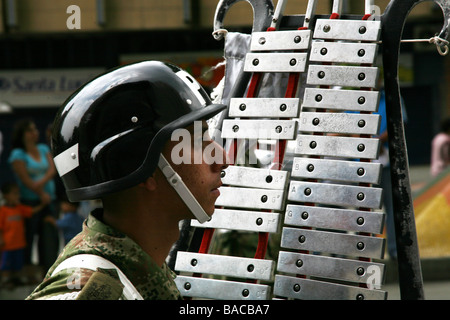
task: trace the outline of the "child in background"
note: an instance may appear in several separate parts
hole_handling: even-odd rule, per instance
[[[78,212],[79,203],[73,203],[66,199],[62,200],[60,205],[61,207],[62,217],[57,220],[50,216],[46,216],[45,220],[54,224],[58,229],[62,231],[65,244],[66,244],[77,234],[82,231],[82,226],[84,219]]]
[[[16,285],[21,284],[20,273],[23,267],[23,251],[26,245],[24,225],[24,219],[32,216],[32,214],[39,211],[49,203],[43,203],[35,207],[26,206],[20,203],[20,194],[18,185],[15,183],[7,183],[0,188],[5,201],[4,205],[0,207],[0,249],[1,253],[0,260],[1,282],[0,286],[12,288]]]

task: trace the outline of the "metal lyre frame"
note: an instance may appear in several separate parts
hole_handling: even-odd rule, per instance
[[[417,4],[427,0],[392,0],[381,17],[381,36],[385,91],[386,97],[387,126],[388,128],[393,200],[398,260],[398,270],[401,299],[424,299],[423,285],[416,231],[409,175],[407,151],[402,118],[401,102],[398,79],[398,65],[399,53],[403,28],[408,14]],[[252,32],[286,29],[296,29],[300,26],[313,29],[317,19],[322,18],[329,19],[337,18],[358,20],[370,18],[371,14],[368,10],[372,1],[366,0],[366,10],[364,15],[354,15],[340,14],[340,1],[333,1],[333,14],[329,16],[313,14],[315,1],[309,1],[306,15],[284,16],[278,9],[282,7],[282,1],[278,1],[277,11],[270,0],[220,0],[215,13],[213,37],[220,41],[226,32],[223,28],[223,22],[226,14],[232,5],[241,1],[246,1],[252,6],[254,15]],[[190,228],[187,222],[182,228],[181,237],[178,243],[178,249],[202,253],[207,252],[214,231],[209,229]],[[433,0],[442,8],[444,19],[443,28],[435,38],[435,43],[440,54],[448,53],[448,39],[450,31],[450,0]],[[256,90],[259,77],[242,69],[231,91],[230,98],[252,94],[252,90]],[[257,252],[254,258],[264,258],[264,247],[267,243],[267,239],[260,235]],[[219,121],[219,127],[224,119],[229,117],[225,111]],[[286,92],[286,97],[291,96],[292,92]],[[280,150],[285,147],[281,143]],[[174,248],[175,256],[177,248]]]

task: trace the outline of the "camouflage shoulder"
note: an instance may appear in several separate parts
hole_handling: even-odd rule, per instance
[[[76,300],[116,300],[123,299],[123,289],[124,287],[119,278],[116,270],[104,269],[99,269],[95,272],[94,272],[86,284],[77,296]]]

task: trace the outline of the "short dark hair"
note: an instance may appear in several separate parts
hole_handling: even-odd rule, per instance
[[[24,134],[28,128],[35,122],[31,119],[27,118],[26,119],[22,119],[15,123],[12,135],[12,147],[14,148],[18,148],[25,149],[24,143],[23,140]]]

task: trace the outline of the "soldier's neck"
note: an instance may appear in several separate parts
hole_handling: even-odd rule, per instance
[[[130,207],[127,213],[121,214],[113,213],[106,208],[104,210],[103,219],[106,224],[125,234],[138,244],[147,254],[149,254],[158,265],[162,266],[172,246],[179,239],[179,232],[178,221],[170,220],[170,215],[162,214],[158,212],[151,212],[137,211]]]

